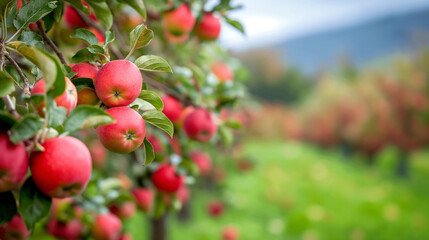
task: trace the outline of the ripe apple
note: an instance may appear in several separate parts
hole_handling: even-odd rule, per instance
[[[40,152],[33,152],[30,157],[30,168],[34,182],[42,192],[51,197],[58,198],[63,198],[72,196],[81,193],[85,188],[90,178],[92,169],[91,155],[87,147],[79,140],[69,136],[57,137],[46,140],[42,145],[46,151]]]
[[[225,209],[223,202],[219,200],[214,200],[208,203],[207,210],[210,215],[210,216],[215,217],[219,217],[224,211],[224,207]]]
[[[239,235],[239,232],[235,227],[231,226],[227,226],[223,229],[222,236],[224,240],[234,240],[238,239]]]
[[[200,175],[203,176],[207,176],[210,174],[212,167],[212,161],[209,155],[203,152],[197,151],[191,151],[189,154],[190,157],[198,167]]]
[[[93,162],[93,166],[96,168],[101,169],[104,167],[107,156],[107,152],[106,150],[100,142],[101,141],[95,140],[90,144],[89,148],[92,158]]]
[[[98,72],[98,67],[92,64],[88,63],[76,63],[78,64],[73,64],[73,66],[71,66],[71,71],[77,73],[73,78],[89,78],[93,80],[93,82],[95,82],[95,78]]]
[[[138,207],[145,212],[148,212],[151,208],[153,204],[154,194],[152,190],[148,188],[136,188],[132,190],[132,195],[133,195]]]
[[[202,142],[207,142],[213,137],[217,130],[217,125],[214,118],[211,113],[206,110],[201,108],[197,108],[191,113],[187,116],[184,122],[184,128],[185,132],[190,139],[196,140]]]
[[[133,102],[140,94],[142,87],[142,78],[139,68],[133,63],[126,60],[114,60],[104,65],[99,71],[95,80],[95,87],[97,95],[103,103],[110,107],[121,106],[126,106]]]
[[[0,133],[0,192],[5,192],[16,188],[24,181],[28,168],[29,162],[28,158],[28,154],[25,147],[23,143],[14,144],[9,140],[9,136],[5,133]]]
[[[46,231],[56,238],[68,240],[76,240],[81,239],[81,234],[84,228],[84,226],[82,222],[78,219],[72,219],[66,222],[62,222],[56,219],[50,219],[47,224],[46,229]]]
[[[184,186],[180,187],[176,194],[178,199],[182,205],[186,203],[189,199],[190,195],[190,192],[187,186],[186,185],[182,185]]]
[[[118,239],[121,240],[133,240],[132,236],[129,234],[125,234],[121,235],[122,236]]]
[[[218,62],[214,64],[213,65],[211,69],[213,73],[219,80],[221,82],[233,81],[234,77],[234,73],[229,67],[229,66],[222,62]]]
[[[16,214],[12,219],[11,221],[5,224],[1,225],[0,226],[0,239],[9,240],[24,240],[28,238],[30,234],[23,220],[19,214]]]
[[[176,36],[168,32],[164,32],[164,36],[167,41],[171,43],[184,43],[188,39],[190,34],[188,33],[182,34],[184,35]]]
[[[162,98],[163,104],[164,102],[164,107],[162,111],[173,123],[177,122],[180,118],[183,108],[181,102],[176,99],[175,97],[168,95],[167,95]]]
[[[183,126],[184,121],[189,114],[195,110],[196,109],[192,106],[186,106],[188,107],[184,108],[181,114],[179,119],[176,123],[176,126],[180,128],[184,127]]]
[[[120,238],[122,229],[122,224],[119,218],[112,214],[108,213],[106,214],[101,214],[96,217],[95,220],[91,233],[92,237],[96,240],[116,240]]]
[[[205,13],[201,20],[197,25],[196,30],[196,34],[200,40],[216,40],[218,37],[220,33],[221,29],[221,24],[219,18],[218,18],[212,13]]]
[[[163,150],[163,145],[162,143],[156,135],[151,135],[153,134],[146,136],[147,140],[152,144],[155,154],[162,154],[164,149]]]
[[[156,188],[160,191],[166,192],[169,193],[173,193],[177,191],[184,183],[184,176],[178,175],[174,166],[169,164],[161,164],[155,172],[153,172],[152,177],[152,181]]]
[[[84,87],[86,88],[83,88],[79,91],[77,92],[78,96],[77,106],[78,105],[95,105],[99,103],[99,100],[94,89]]]
[[[69,78],[66,77],[65,80],[66,84],[66,88],[63,94],[59,96],[58,96],[53,100],[55,101],[57,106],[66,108],[67,110],[67,114],[76,107],[77,103],[77,93],[76,88]],[[44,94],[45,92],[45,84],[44,79],[41,79],[35,84],[31,92],[32,95],[39,94]],[[44,116],[44,112],[43,109],[46,105],[45,101],[43,101],[37,106],[36,106],[38,111],[41,116]]]
[[[142,144],[145,137],[145,123],[142,117],[134,110],[130,108],[126,107],[114,107],[106,110],[106,112],[112,116],[116,120],[115,123],[98,127],[97,132],[100,140],[104,147],[108,149],[113,152],[120,153],[129,153],[135,150]]]
[[[191,31],[195,23],[195,18],[192,13],[189,7],[186,3],[182,3],[178,8],[168,11],[164,12],[163,16],[162,25],[163,23],[164,32],[167,32],[176,37],[184,35]]]
[[[85,28],[89,27],[85,22],[78,14],[76,9],[69,5],[67,5],[64,10],[64,18],[66,25],[70,27],[71,28]],[[90,17],[93,21],[97,22],[98,21],[94,14],[91,11]],[[89,6],[86,2],[82,1],[83,5],[85,5],[86,7],[90,7]]]
[[[131,217],[134,216],[134,215],[136,211],[136,206],[134,202],[130,201],[125,201],[127,202],[119,203],[113,203],[109,205],[109,209],[111,213],[117,216],[122,219],[126,219]]]

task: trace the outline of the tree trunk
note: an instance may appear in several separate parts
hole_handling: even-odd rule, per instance
[[[401,150],[401,152],[399,156],[398,163],[396,171],[397,176],[401,178],[408,178],[409,176],[409,167],[410,169],[409,162],[409,154],[405,151]]]
[[[151,219],[151,225],[152,229],[151,234],[151,240],[167,240],[167,213],[164,213],[162,216],[156,219],[154,218]]]

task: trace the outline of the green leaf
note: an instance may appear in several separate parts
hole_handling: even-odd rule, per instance
[[[97,107],[91,106],[79,106],[71,111],[64,124],[65,131],[69,132],[73,132],[78,131],[82,129],[100,126],[109,124],[114,123],[115,120],[107,113],[101,109]]]
[[[130,44],[131,48],[130,53],[131,53],[135,50],[143,47],[149,44],[152,39],[154,35],[153,31],[147,28],[146,25],[142,24],[140,25],[139,25],[130,32]]]
[[[152,110],[157,110],[152,104],[146,101],[139,98],[138,98],[128,106],[136,110],[141,110],[145,111]]]
[[[22,28],[27,26],[31,23],[33,23],[37,21],[45,16],[52,11],[57,7],[57,2],[59,1],[49,0],[39,0],[35,1],[30,1],[25,5],[21,7],[17,15],[16,22],[15,20],[14,25],[18,31]]]
[[[148,102],[156,108],[157,110],[162,111],[164,106],[164,105],[160,97],[153,91],[146,90],[142,90],[138,98],[139,98]]]
[[[23,44],[20,44],[17,49],[19,53],[30,61],[34,64],[43,72],[45,83],[45,89],[47,93],[54,97],[58,96],[64,93],[65,89],[65,77],[62,69],[61,64],[58,59],[50,54],[44,50],[35,47],[27,46]]]
[[[66,0],[64,1],[68,2],[74,7],[82,11],[87,14],[90,14],[90,10],[84,5],[83,4],[81,0]]]
[[[92,53],[87,49],[89,48],[84,48],[75,53],[77,54],[75,54],[71,59],[73,63],[88,62],[93,62],[97,59],[97,55]]]
[[[113,32],[109,31],[106,31],[105,36],[105,40],[103,46],[103,47],[106,51],[106,49],[109,43],[113,42],[115,40],[115,36]]]
[[[44,45],[42,37],[38,34],[34,32],[30,31],[23,31],[20,36],[18,40],[19,40],[26,44],[27,45],[34,46],[43,49],[44,47]]]
[[[80,39],[85,41],[90,45],[97,45],[98,43],[98,39],[95,34],[88,30],[83,28],[79,28],[74,31],[74,33],[69,37],[71,38],[75,38]]]
[[[142,114],[143,119],[147,122],[162,130],[167,133],[170,137],[173,137],[174,132],[174,128],[172,122],[160,111],[153,110],[151,111],[147,111]]]
[[[229,120],[225,122],[224,125],[229,127],[233,129],[240,129],[242,126],[240,122],[236,121]]]
[[[101,21],[107,28],[110,28],[113,22],[113,17],[108,5],[105,1],[106,0],[92,0],[90,1],[86,1],[93,11],[93,12],[97,19]]]
[[[89,88],[94,89],[93,80],[89,78],[75,78],[71,80],[72,82],[75,86],[77,90],[78,91],[79,91],[84,88]]]
[[[0,97],[3,97],[11,93],[15,90],[14,84],[14,80],[7,74],[3,71],[0,71]]]
[[[14,5],[15,0],[1,0],[0,3],[0,16],[2,20],[4,16],[8,16],[9,10],[10,12],[11,7],[15,6]]]
[[[120,0],[118,1],[127,4],[133,8],[141,15],[144,20],[146,20],[146,9],[143,0]]]
[[[23,84],[23,82],[18,72],[14,66],[10,65],[6,65],[5,67],[4,65],[4,69],[9,75],[10,76],[18,83],[21,84]]]
[[[39,190],[31,177],[26,180],[20,191],[19,198],[19,212],[25,223],[28,229],[33,229],[36,223],[42,219],[49,214],[52,203],[52,199]]]
[[[14,124],[15,125],[11,128],[12,134],[10,140],[15,143],[17,143],[32,137],[41,129],[42,129],[44,125],[44,121],[42,118],[35,116],[31,115],[27,115],[29,116],[26,116],[18,122]]]
[[[243,26],[239,21],[231,19],[227,17],[224,17],[227,23],[238,30],[243,34],[245,34],[245,31]]]
[[[50,127],[57,127],[63,124],[64,121],[66,117],[67,111],[67,109],[63,107],[57,106],[56,103],[52,98],[48,97],[48,105],[50,106],[48,110],[49,114],[48,125]]]
[[[229,147],[233,143],[234,137],[230,129],[229,129],[224,126],[220,125],[218,128],[218,132],[222,143],[226,146]]]
[[[149,164],[155,159],[155,155],[153,147],[151,143],[145,138],[143,144],[144,142],[145,158],[145,163],[143,164],[144,166]]]
[[[14,217],[17,212],[16,200],[15,199],[11,191],[7,191],[9,192],[4,192],[0,193],[0,225],[1,225],[8,222]]]
[[[152,55],[143,55],[135,60],[134,64],[135,63],[137,67],[141,70],[155,72],[172,72],[172,70],[170,66],[166,60],[158,56]]]
[[[0,129],[5,130],[7,130],[11,128],[17,121],[11,114],[5,111],[0,111]]]

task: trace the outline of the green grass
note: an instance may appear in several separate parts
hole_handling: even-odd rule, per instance
[[[246,173],[240,173],[231,161],[223,161],[228,176],[221,189],[210,191],[199,188],[193,190],[192,205],[192,219],[188,222],[179,222],[173,213],[169,220],[170,240],[200,240],[221,239],[221,229],[227,225],[235,225],[240,231],[240,239],[283,239],[326,240],[401,239],[429,239],[429,168],[428,153],[421,153],[413,155],[411,178],[406,180],[398,179],[392,174],[396,156],[392,150],[387,150],[378,157],[377,165],[368,167],[357,156],[347,161],[336,151],[322,150],[298,143],[266,142],[255,142],[245,144],[245,154],[253,158],[256,163],[254,169]],[[126,228],[133,233],[135,239],[147,239],[148,222],[143,215],[138,215],[126,224]],[[227,202],[227,208],[224,215],[217,219],[210,218],[206,212],[206,205],[209,199],[222,198]]]

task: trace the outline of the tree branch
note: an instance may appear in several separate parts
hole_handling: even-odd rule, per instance
[[[9,95],[7,95],[2,98],[10,114],[17,119],[20,119],[21,116],[18,113],[15,108],[14,104],[13,104],[11,99]]]
[[[23,92],[25,95],[30,96],[31,94],[31,86],[28,80],[23,73],[20,67],[19,66],[11,56],[6,52],[5,55],[7,59],[11,62],[17,71],[24,83],[24,87]]]
[[[44,40],[52,49],[56,54],[60,60],[62,64],[67,65],[67,63],[63,55],[59,50],[52,40],[49,37],[46,33],[45,31],[42,23],[40,19],[38,22],[37,20],[37,24],[39,31],[41,34]]]

